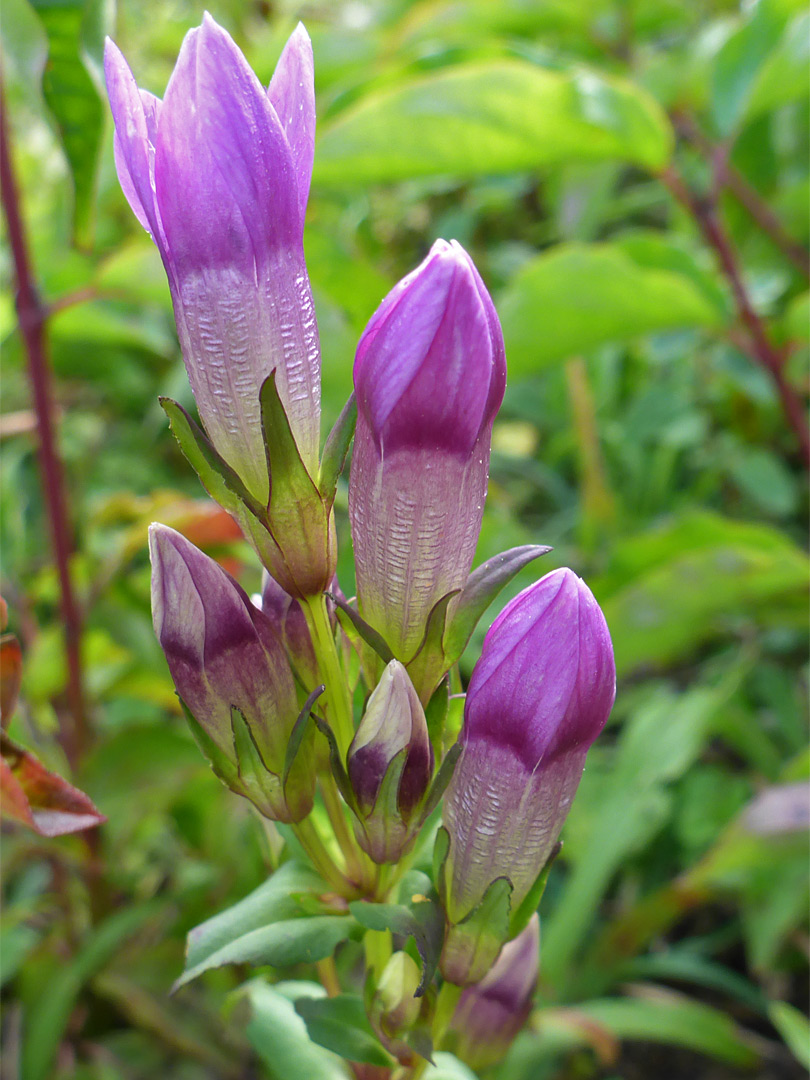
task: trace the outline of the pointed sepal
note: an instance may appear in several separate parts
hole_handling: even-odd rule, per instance
[[[325,442],[321,460],[318,486],[326,506],[331,507],[334,501],[338,480],[342,472],[355,431],[357,416],[357,405],[355,395],[353,391]]]

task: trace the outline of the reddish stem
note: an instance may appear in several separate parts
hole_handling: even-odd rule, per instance
[[[63,471],[54,433],[50,370],[47,362],[45,326],[47,312],[40,300],[34,280],[10,152],[4,95],[0,86],[0,190],[17,284],[16,308],[27,360],[37,422],[44,499],[49,519],[55,562],[59,581],[67,666],[67,697],[72,720],[71,730],[62,733],[65,749],[72,764],[76,762],[87,744],[89,732],[84,704],[81,658],[81,619],[75,599],[69,570],[70,534],[64,489]]]
[[[686,208],[694,219],[707,243],[714,251],[723,272],[730,285],[739,319],[746,329],[750,338],[748,353],[770,374],[780,399],[784,413],[799,443],[804,464],[810,469],[810,434],[803,404],[798,394],[786,379],[784,371],[784,355],[770,342],[764,323],[754,308],[742,278],[734,248],[717,214],[714,202],[709,199],[702,199],[690,190],[673,168],[669,166],[660,177],[677,200]]]
[[[728,148],[719,162],[716,156],[718,147],[705,135],[688,115],[679,112],[673,114],[673,122],[679,134],[715,163],[718,184],[726,187],[778,249],[789,259],[805,277],[810,277],[810,253],[786,231],[778,217],[740,172],[728,161]]]

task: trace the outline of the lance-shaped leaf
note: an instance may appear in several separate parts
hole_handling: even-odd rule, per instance
[[[470,639],[480,618],[501,590],[525,566],[537,558],[551,551],[552,547],[539,545],[522,545],[492,557],[471,573],[460,595],[452,618],[444,636],[444,651],[448,667],[460,658]]]
[[[320,465],[319,488],[326,505],[331,506],[334,501],[338,480],[344,466],[356,425],[357,407],[355,395],[353,391],[325,443]]]
[[[0,732],[0,809],[2,815],[25,825],[41,835],[51,837],[79,831],[102,824],[106,819],[87,796],[58,775],[45,768],[36,757],[16,744],[4,734]]]
[[[313,1042],[330,1050],[347,1060],[366,1063],[388,1069],[393,1061],[375,1035],[368,1020],[362,998],[353,994],[341,994],[332,998],[302,997],[295,1002],[296,1011],[305,1021],[308,1033]]]
[[[422,977],[415,993],[416,998],[423,995],[435,972],[442,946],[444,920],[441,908],[437,901],[423,896],[417,896],[408,905],[385,903],[381,904],[360,900],[350,903],[349,908],[356,921],[368,929],[380,931],[387,930],[405,937],[413,937],[423,965]]]

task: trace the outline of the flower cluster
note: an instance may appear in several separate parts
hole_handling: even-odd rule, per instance
[[[438,915],[434,962],[444,983],[437,999],[428,963],[388,944],[368,962],[378,981],[369,1000],[369,1018],[387,1052],[407,1066],[425,1047],[414,1034],[427,1024],[435,1041],[446,1036],[472,1063],[497,1060],[531,1009],[538,962],[537,908],[547,867],[580,779],[588,749],[608,719],[615,692],[613,653],[605,620],[590,590],[570,569],[557,569],[518,594],[492,623],[469,681],[460,736],[451,746],[448,687],[479,618],[513,574],[549,549],[534,545],[511,550],[472,570],[486,496],[492,428],[507,383],[503,338],[494,305],[470,257],[457,242],[437,240],[422,263],[385,297],[360,339],[354,367],[354,393],[321,450],[318,334],[303,249],[303,228],[314,154],[315,117],[312,48],[302,25],[292,33],[266,90],[227,33],[207,15],[186,37],[163,101],[139,89],[121,53],[109,42],[105,62],[120,182],[132,209],[159,249],[170,284],[178,334],[201,426],[174,402],[163,400],[174,434],[210,494],[235,516],[265,569],[261,600],[254,602],[220,565],[165,525],[150,528],[153,621],[186,717],[216,774],[269,820],[287,824],[332,893],[388,910],[408,867],[431,865],[428,839],[436,834],[433,881],[416,897]],[[347,498],[358,596],[347,601],[336,582],[335,490],[353,439]]]

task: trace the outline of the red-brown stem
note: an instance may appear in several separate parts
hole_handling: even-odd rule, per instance
[[[0,86],[0,190],[17,284],[16,307],[31,380],[37,424],[44,499],[50,524],[54,556],[60,588],[67,668],[67,698],[72,720],[71,729],[62,733],[63,743],[71,763],[76,763],[87,744],[89,732],[84,703],[81,658],[81,618],[74,595],[69,568],[70,538],[62,465],[55,440],[49,366],[47,361],[45,325],[47,314],[38,294],[34,280],[11,157],[4,97]]]
[[[810,277],[810,253],[786,231],[778,217],[746,179],[729,161],[727,152],[717,170],[717,180],[720,185],[726,187],[764,233],[770,238],[772,242],[796,267],[805,277]],[[676,129],[681,136],[696,147],[717,166],[717,147],[698,127],[688,115],[678,112],[671,116]]]
[[[798,441],[805,466],[810,469],[810,434],[803,404],[798,394],[786,379],[784,371],[784,355],[770,342],[764,323],[753,307],[739,269],[737,258],[730,239],[718,217],[713,200],[701,198],[688,188],[673,167],[668,167],[660,176],[673,195],[689,212],[694,219],[707,243],[714,251],[721,268],[731,288],[740,322],[744,325],[750,338],[748,353],[770,374],[780,399],[784,413]]]

